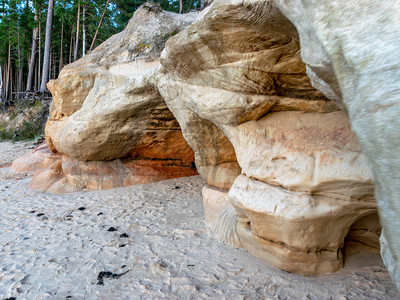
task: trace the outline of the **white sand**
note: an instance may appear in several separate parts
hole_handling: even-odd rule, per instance
[[[18,299],[319,299],[400,299],[378,254],[362,254],[351,256],[346,263],[345,268],[334,274],[316,277],[291,274],[274,268],[244,251],[225,244],[215,239],[205,225],[201,197],[202,180],[199,176],[172,180],[151,184],[101,191],[90,191],[61,195],[55,195],[33,191],[28,188],[31,174],[14,173],[8,167],[2,167],[0,174],[0,299],[11,297]],[[11,161],[28,150],[23,143],[12,144],[2,142],[0,146],[0,165]],[[104,285],[98,285],[98,274],[103,271],[119,274],[127,273],[117,278],[104,278]],[[115,227],[117,231],[106,231],[111,227]],[[120,237],[125,232],[129,237]]]

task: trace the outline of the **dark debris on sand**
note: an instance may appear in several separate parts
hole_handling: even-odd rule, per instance
[[[131,270],[128,270],[124,272],[119,274],[110,272],[108,271],[103,271],[99,272],[97,279],[98,280],[97,285],[104,285],[104,278],[118,279],[120,277],[124,275],[130,271]]]

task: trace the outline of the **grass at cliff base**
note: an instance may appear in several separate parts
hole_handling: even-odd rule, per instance
[[[44,129],[48,116],[49,106],[51,101],[48,99],[37,99],[32,102],[23,101],[24,99],[18,102],[17,101],[12,105],[0,112],[0,141],[23,141],[34,140],[44,135]]]

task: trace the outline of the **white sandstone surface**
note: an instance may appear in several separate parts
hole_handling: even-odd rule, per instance
[[[358,1],[338,0],[331,1],[303,0],[292,1],[276,0],[274,2],[285,16],[293,23],[299,33],[302,59],[307,65],[307,73],[313,85],[347,111],[353,129],[360,143],[363,154],[370,160],[374,174],[375,196],[379,210],[381,223],[384,233],[381,237],[382,252],[383,258],[391,272],[393,278],[400,290],[400,184],[400,160],[398,154],[400,147],[399,130],[400,126],[399,115],[400,110],[399,102],[400,54],[399,50],[400,28],[399,24],[400,2],[388,0],[381,1],[365,0]]]

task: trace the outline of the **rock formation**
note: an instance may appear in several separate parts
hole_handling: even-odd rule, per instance
[[[384,230],[381,236],[381,251],[384,261],[400,290],[400,189],[400,161],[398,154],[400,147],[399,131],[400,121],[398,117],[400,109],[399,100],[400,56],[399,47],[400,30],[399,23],[400,3],[386,0],[378,2],[370,0],[354,1],[317,1],[313,0],[299,1],[289,1],[277,0],[277,4],[279,8],[297,28],[302,46],[302,57],[308,68],[308,73],[313,85],[344,108],[348,114],[353,129],[357,136],[363,151],[371,163],[375,180],[375,194],[380,214],[380,219]]]
[[[48,84],[54,98],[47,130],[47,142],[51,150],[62,153],[61,170],[68,182],[76,187],[104,188],[142,182],[152,178],[162,179],[166,166],[176,167],[180,176],[194,173],[190,168],[193,157],[181,134],[194,151],[197,170],[206,182],[203,192],[206,219],[213,227],[219,237],[260,257],[285,270],[305,274],[319,274],[337,271],[343,264],[343,253],[353,253],[362,248],[377,252],[380,229],[374,193],[374,185],[384,227],[381,242],[385,260],[396,281],[400,282],[399,268],[400,246],[398,237],[400,208],[398,204],[400,176],[398,102],[399,55],[397,51],[400,34],[397,17],[400,7],[392,1],[318,1],[314,0],[236,1],[217,0],[202,12],[196,22],[168,40],[159,62],[154,60],[162,26],[149,21],[154,14],[168,19],[171,15],[147,4],[137,12],[125,31],[109,40],[83,59],[65,68],[57,81]],[[193,20],[193,16],[175,16],[176,28],[181,29]],[[168,38],[178,30],[168,31]]]
[[[156,181],[197,174],[194,164],[194,154],[182,136],[179,124],[169,110],[152,81],[151,75],[159,66],[159,55],[167,39],[194,21],[197,13],[182,15],[162,11],[157,4],[148,3],[137,10],[124,31],[110,38],[85,57],[65,67],[61,72],[59,78],[48,83],[48,87],[53,96],[49,119],[46,126],[46,142],[51,151],[57,152],[57,168],[44,163],[29,170],[34,171],[39,170],[35,175],[31,185],[34,189],[56,192],[67,192],[82,188],[101,189]],[[53,182],[58,178],[56,187],[45,181]],[[46,150],[35,151],[36,155]]]
[[[195,152],[198,171],[205,178],[207,185],[203,190],[206,218],[216,229],[217,234],[225,240],[245,249],[285,270],[306,274],[318,274],[336,271],[343,265],[342,249],[351,226],[359,220],[376,215],[377,208],[373,195],[373,176],[367,159],[363,155],[346,115],[338,106],[312,87],[306,72],[306,66],[301,60],[299,39],[295,28],[276,8],[266,3],[250,3],[246,4],[218,1],[199,20],[177,36],[170,39],[161,58],[162,68],[157,76],[159,91],[180,124],[186,139]],[[368,223],[362,229],[372,233],[373,239],[366,244],[376,250],[379,232],[368,230]],[[357,241],[357,234],[351,237]]]

